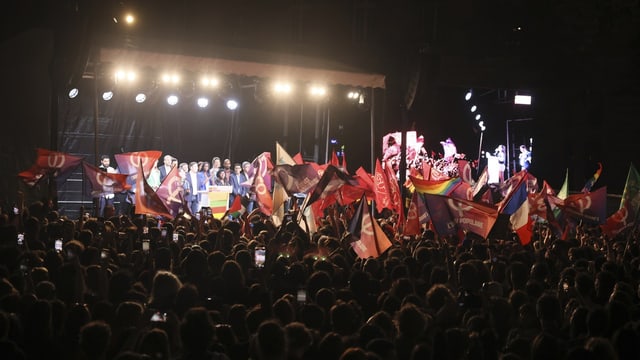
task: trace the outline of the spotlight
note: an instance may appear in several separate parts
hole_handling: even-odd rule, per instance
[[[142,103],[146,101],[146,96],[145,94],[141,92],[136,95],[135,100],[138,103]]]
[[[236,110],[239,104],[238,103],[236,100],[231,99],[226,102],[226,107],[230,110]]]
[[[176,105],[178,103],[179,99],[177,95],[172,94],[167,97],[167,103],[172,106]]]
[[[208,99],[204,97],[201,97],[197,99],[197,105],[201,108],[206,108],[208,106],[209,102],[209,100]]]
[[[112,99],[114,94],[113,95],[113,91],[105,91],[102,95],[102,97],[104,101],[108,101]]]
[[[472,113],[476,111],[477,110],[477,106],[476,105],[472,105],[474,106],[471,106],[470,110]]]
[[[469,90],[465,95],[465,100],[468,101],[471,99],[472,95],[472,90]]]
[[[205,88],[217,88],[219,85],[219,79],[214,77],[202,77],[201,82],[202,87]]]
[[[514,100],[514,104],[525,105],[531,105],[532,99],[533,98],[529,95],[515,95]]]
[[[481,114],[477,114],[475,117],[475,120],[480,120],[481,118]]]
[[[273,91],[277,94],[289,94],[293,92],[293,86],[291,83],[285,82],[277,82],[273,84]]]
[[[347,98],[353,100],[358,100],[360,98],[361,94],[357,91],[351,91],[347,93]]]
[[[69,91],[68,95],[70,99],[76,98],[79,93],[79,92],[78,88],[73,88]]]
[[[162,82],[166,84],[171,84],[175,85],[179,83],[180,83],[180,77],[178,74],[174,73],[164,73],[162,76]]]
[[[131,14],[126,14],[125,18],[125,22],[129,25],[132,25],[135,21],[135,17]]]
[[[322,98],[326,96],[327,94],[327,88],[323,86],[314,85],[309,88],[309,95],[315,98]]]

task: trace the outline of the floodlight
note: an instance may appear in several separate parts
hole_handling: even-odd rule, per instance
[[[481,118],[481,114],[476,114],[475,119],[476,120],[480,120]]]
[[[205,108],[209,105],[209,101],[208,99],[204,97],[201,97],[197,99],[197,105],[201,108]]]
[[[532,99],[533,98],[529,95],[515,95],[514,100],[514,104],[525,105],[531,105]]]
[[[146,101],[146,94],[145,94],[141,92],[136,95],[135,100],[138,103],[142,103]]]
[[[477,106],[476,105],[472,105],[474,106],[471,106],[470,110],[472,113],[476,111],[477,110]]]
[[[472,98],[472,90],[469,90],[465,95],[465,100],[468,101]]]
[[[177,95],[172,94],[167,97],[167,103],[172,106],[176,105],[178,103],[179,99]]]
[[[227,108],[232,111],[237,109],[238,105],[239,105],[237,101],[233,99],[229,99],[226,103]]]
[[[315,85],[314,85],[309,88],[309,95],[315,98],[322,98],[326,96],[327,94],[327,88],[323,86]]]
[[[70,99],[72,99],[76,97],[79,93],[79,92],[78,88],[73,88],[69,91],[68,95]]]
[[[110,90],[108,91],[103,92],[102,97],[104,101],[108,101],[111,100],[114,94],[113,91]]]

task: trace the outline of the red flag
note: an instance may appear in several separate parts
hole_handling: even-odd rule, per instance
[[[582,219],[601,224],[605,223],[606,219],[606,187],[602,187],[597,190],[589,193],[583,193],[570,195],[564,200],[564,204],[561,207],[565,215],[578,219]]]
[[[482,204],[462,199],[455,199],[447,196],[428,194],[423,194],[429,214],[438,234],[442,236],[455,234],[457,228],[474,233],[486,238],[497,220],[498,212],[496,208]]]
[[[392,244],[371,213],[365,197],[363,196],[357,211],[351,221],[349,228],[353,241],[351,245],[358,257],[365,259],[371,257],[376,258],[383,254]]]
[[[322,176],[314,188],[305,199],[305,203],[303,205],[303,210],[308,206],[319,200],[323,200],[327,206],[329,204],[325,201],[331,199],[335,201],[335,197],[331,197],[345,184],[349,184],[353,185],[357,184],[351,177],[334,166],[329,164]]]
[[[64,183],[73,170],[82,162],[83,158],[65,153],[38,148],[36,162],[31,168],[18,174],[18,175],[28,186],[33,186],[45,176],[49,175],[54,177],[58,185]]]
[[[619,210],[607,218],[606,223],[601,226],[603,232],[611,238],[618,234],[635,223],[637,218],[640,207],[640,176],[634,166],[631,164],[623,192],[622,198],[620,204]]]
[[[144,176],[138,176],[136,180],[135,207],[135,214],[150,214],[156,216],[161,216],[170,219],[174,218],[165,204],[147,182]],[[142,160],[137,171],[142,171]]]
[[[296,193],[307,193],[317,184],[320,179],[317,172],[311,164],[293,165],[282,164],[274,166],[273,173],[276,182],[282,185],[289,195],[291,196]]]
[[[471,186],[472,186],[476,183],[473,179],[472,172],[472,168],[470,162],[467,160],[462,159],[458,159],[457,162],[458,168],[458,172],[459,176],[463,181]]]
[[[387,182],[391,201],[392,210],[396,211],[399,216],[397,224],[403,226],[405,218],[403,201],[398,181],[395,173],[391,165],[389,160],[385,169],[385,173],[387,178]]]
[[[413,192],[412,197],[407,213],[406,221],[403,231],[404,235],[421,235],[421,227],[419,211],[418,200],[420,198],[417,192]]]
[[[300,153],[296,153],[293,157],[293,161],[294,160],[296,164],[303,164],[305,163],[303,158],[301,154]]]
[[[365,191],[369,200],[373,200],[375,196],[375,187],[373,177],[372,175],[368,173],[360,166],[356,171],[355,178],[361,188],[365,189]]]
[[[145,176],[149,174],[155,163],[163,153],[161,151],[152,150],[144,151],[114,154],[120,173],[132,175],[133,180],[137,178],[138,169],[141,163]]]
[[[47,170],[47,172],[53,172],[53,176],[63,176],[70,173],[74,169],[82,162],[83,158],[65,153],[39,148],[37,150],[37,157],[36,164],[39,168]]]
[[[378,212],[382,212],[383,208],[392,209],[391,200],[391,196],[386,176],[379,160],[380,159],[376,159],[376,166],[374,176],[375,194],[376,208]]]
[[[91,186],[91,196],[97,196],[103,193],[112,193],[121,192],[130,189],[131,185],[127,183],[128,174],[108,173],[86,162],[82,162],[84,172],[84,176],[89,182]]]
[[[46,170],[39,167],[36,163],[32,167],[27,170],[18,173],[18,177],[26,184],[31,187],[35,186],[46,174]]]
[[[264,158],[253,162],[255,162],[257,166],[253,184],[256,194],[256,201],[262,213],[268,216],[271,216],[273,211],[273,200],[270,191],[270,177],[267,170],[268,165],[267,163],[268,159]],[[267,185],[267,175],[269,179],[269,185]]]
[[[170,213],[173,217],[177,217],[179,214],[181,209],[188,211],[189,207],[185,203],[183,196],[183,191],[182,180],[179,174],[178,166],[174,166],[167,175],[156,192],[158,196],[168,209]]]

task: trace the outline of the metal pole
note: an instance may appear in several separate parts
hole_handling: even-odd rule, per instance
[[[326,136],[325,151],[325,163],[329,163],[329,154],[330,134],[330,109],[328,106],[326,115],[327,121]]]
[[[230,160],[231,158],[232,151],[233,131],[235,114],[235,110],[231,110],[231,117],[230,130],[229,139],[228,156],[227,156]]]
[[[371,170],[372,174],[375,170],[375,153],[374,149],[375,145],[375,132],[374,128],[375,122],[374,123],[375,117],[375,89],[371,87],[370,112],[370,150]]]
[[[94,125],[94,164],[99,166],[98,153],[98,122],[99,117],[98,82],[98,75],[99,71],[97,62],[94,66]]]
[[[508,119],[507,121],[506,119],[506,157],[505,161],[507,173],[507,178],[511,177],[510,176],[510,142],[509,137],[510,139],[509,128],[509,122],[512,121]]]
[[[317,103],[316,106],[315,122],[314,141],[314,161],[317,162],[319,161],[319,152],[320,130],[320,123],[319,125],[320,117],[320,103]]]
[[[299,153],[302,154],[302,149],[303,125],[304,109],[304,105],[301,101],[300,108],[300,112],[299,131]]]
[[[484,131],[481,131],[480,139],[479,142],[478,159],[477,158],[478,169],[479,171],[479,166],[482,152],[482,148],[483,138]]]

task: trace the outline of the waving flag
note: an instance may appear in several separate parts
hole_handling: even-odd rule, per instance
[[[271,182],[271,178],[268,173],[270,161],[264,152],[258,159],[254,160],[256,167],[256,171],[253,184],[256,194],[256,201],[262,213],[268,216],[271,216],[273,211],[273,200],[270,192]]]
[[[36,161],[29,169],[19,173],[18,177],[29,186],[35,186],[44,176],[51,176],[55,179],[58,186],[62,185],[77,166],[82,162],[83,158],[65,153],[39,148],[38,147]]]
[[[163,153],[161,151],[150,150],[146,151],[132,152],[127,153],[114,154],[120,173],[132,175],[133,180],[137,178],[138,169],[141,163],[145,176],[149,174],[155,163]]]
[[[608,217],[605,223],[601,226],[603,233],[604,233],[611,238],[615,236],[636,223],[638,217],[638,213],[640,209],[640,176],[635,167],[631,163],[629,170],[622,196],[619,209],[613,214]]]
[[[511,227],[518,235],[521,245],[525,246],[529,244],[531,240],[533,233],[533,222],[529,212],[530,206],[530,201],[525,201],[515,212],[510,215],[510,219]]]
[[[410,176],[411,181],[414,185],[417,192],[422,193],[444,195],[450,195],[462,182],[461,178],[458,177],[445,180],[425,180]]]
[[[352,236],[352,241],[351,246],[359,258],[366,259],[370,257],[377,258],[393,245],[380,226],[371,214],[366,198],[363,195],[358,208],[349,225],[349,231]]]
[[[439,195],[425,193],[423,194],[427,210],[438,235],[443,236],[456,234],[458,228],[473,233],[486,238],[496,222],[498,215],[498,210],[494,207],[462,199],[456,199],[449,196]]]
[[[472,170],[471,163],[467,160],[462,159],[458,159],[457,161],[458,169],[459,176],[463,181],[471,186],[475,186],[475,182],[472,175]]]
[[[391,203],[391,208],[390,209],[395,211],[399,216],[398,220],[397,225],[404,225],[405,216],[404,211],[404,206],[402,196],[400,190],[399,184],[394,171],[389,160],[385,169],[385,170]]]
[[[185,203],[183,196],[182,180],[179,174],[178,166],[174,166],[167,175],[156,192],[161,201],[164,203],[172,217],[177,217],[181,210],[190,209]]]
[[[130,189],[131,185],[127,183],[128,174],[108,173],[98,168],[83,161],[82,164],[84,172],[84,176],[88,181],[91,186],[91,196],[98,196],[103,193],[107,192],[112,194]]]
[[[578,219],[582,219],[596,223],[603,224],[606,220],[606,187],[602,187],[597,190],[587,193],[574,194],[567,197],[561,207],[565,215]]]
[[[391,209],[392,207],[391,202],[391,198],[388,181],[380,162],[379,159],[376,159],[375,171],[373,180],[374,182],[375,200],[377,212],[381,212],[384,208]]]
[[[135,207],[135,214],[150,214],[154,216],[160,216],[170,219],[174,218],[165,204],[147,182],[144,176],[138,176],[136,180]],[[143,164],[141,159],[137,172],[143,172]]]
[[[320,200],[322,201],[322,206],[313,209],[315,211],[320,210],[329,205],[329,203],[325,200],[330,199],[335,202],[335,193],[345,184],[357,185],[357,182],[352,179],[352,177],[343,172],[334,166],[329,164],[324,171],[322,176],[312,191],[307,196],[302,206],[302,210]]]
[[[285,209],[285,203],[289,200],[290,196],[286,189],[278,181],[277,177],[275,177],[276,183],[275,181],[273,192],[273,208],[272,219],[277,226],[283,222]],[[277,174],[277,165],[295,165],[295,161],[283,147],[276,141],[276,168],[275,166],[272,173]]]
[[[418,193],[414,191],[412,197],[407,213],[406,221],[403,230],[404,235],[420,235],[422,231],[422,225],[428,224],[429,218],[428,213],[425,206],[423,197]]]
[[[311,164],[293,165],[283,164],[274,166],[273,173],[276,183],[282,186],[290,196],[296,193],[307,193],[317,184],[320,179],[317,172]]]
[[[598,162],[598,168],[591,178],[587,180],[582,190],[580,191],[583,193],[587,193],[591,191],[591,189],[596,182],[599,178],[602,172],[603,168],[602,163]]]

